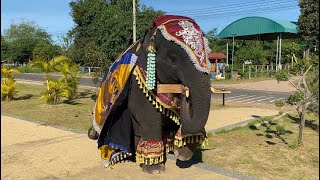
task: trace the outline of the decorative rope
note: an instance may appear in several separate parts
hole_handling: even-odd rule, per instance
[[[180,125],[180,116],[179,114],[173,107],[166,104],[162,102],[160,98],[155,95],[146,85],[146,83],[143,76],[140,71],[138,66],[136,66],[133,71],[133,75],[137,76],[136,77],[136,79],[140,89],[142,89],[143,92],[155,108],[159,110],[159,112],[168,117],[172,120],[178,125]]]

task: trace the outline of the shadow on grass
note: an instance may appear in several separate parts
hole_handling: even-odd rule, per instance
[[[314,130],[317,131],[319,130],[318,124],[316,124],[316,120],[310,120],[306,119],[305,122],[305,126]],[[289,114],[288,113],[288,118],[292,120],[293,122],[294,120],[294,123],[300,124],[300,118],[295,116],[293,116]]]
[[[91,98],[92,95],[95,94],[95,93],[89,90],[86,90],[82,92],[79,92],[78,97],[79,98]]]
[[[76,102],[76,99],[71,99],[73,100],[64,100],[63,103],[70,105],[78,105],[83,103]]]
[[[25,100],[29,99],[35,95],[30,94],[26,94],[26,95],[15,98],[15,100]]]
[[[276,143],[269,141],[274,138],[274,137],[280,139],[284,144],[288,144],[288,143],[282,136],[282,135],[287,134],[292,134],[293,132],[285,129],[277,124],[276,122],[272,122],[271,119],[260,118],[248,126],[251,130],[263,130],[259,127],[265,128],[265,134],[263,133],[257,133],[256,136],[264,137],[266,138],[265,142],[269,145],[275,145]],[[275,126],[277,130],[274,130],[270,128],[273,126]],[[257,126],[257,123],[261,124],[259,125],[261,126]],[[278,129],[279,127],[279,131]]]

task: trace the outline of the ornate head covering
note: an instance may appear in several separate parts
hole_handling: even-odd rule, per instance
[[[153,26],[158,28],[162,33],[162,34],[167,40],[172,41],[181,46],[188,54],[191,60],[195,66],[197,70],[206,73],[210,73],[210,63],[208,59],[208,54],[210,50],[207,44],[207,41],[202,32],[198,24],[192,19],[188,17],[181,16],[165,15],[155,20]]]

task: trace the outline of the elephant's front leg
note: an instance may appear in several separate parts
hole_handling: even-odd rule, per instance
[[[128,101],[128,106],[133,117],[133,125],[136,138],[135,137],[136,145],[136,162],[140,164],[143,171],[151,174],[160,173],[164,171],[165,167],[164,165],[165,161],[165,153],[164,149],[165,145],[162,140],[161,113],[157,112],[157,110],[147,98],[135,80],[131,78],[131,88]]]

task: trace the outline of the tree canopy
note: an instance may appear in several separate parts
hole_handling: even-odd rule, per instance
[[[69,35],[74,38],[74,46],[71,53],[72,59],[76,62],[86,66],[102,66],[107,67],[118,58],[118,57],[132,42],[132,0],[78,0],[70,2],[71,11],[71,15],[76,25],[72,30]],[[145,6],[140,6],[137,2],[137,37],[141,37],[155,18],[163,14],[163,12],[154,10]]]
[[[2,60],[8,60],[8,61],[21,63],[28,62],[28,60],[32,59],[34,55],[38,56],[40,52],[39,47],[46,45],[46,53],[45,51],[46,56],[53,56],[58,54],[59,47],[52,44],[51,36],[43,29],[39,27],[33,22],[23,22],[18,24],[11,24],[9,28],[4,31],[4,36],[1,36],[1,48]],[[57,53],[53,53],[53,51]]]
[[[305,41],[308,46],[315,46],[319,47],[319,0],[299,0],[299,4],[301,13],[298,20],[298,24],[299,32],[301,33],[302,37]]]

